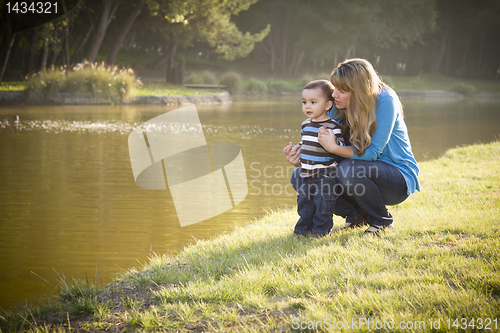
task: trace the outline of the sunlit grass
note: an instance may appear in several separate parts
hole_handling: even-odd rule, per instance
[[[153,81],[146,82],[141,86],[137,87],[134,91],[134,96],[180,96],[203,95],[212,95],[223,92],[223,90],[211,89],[195,89],[179,86],[170,85],[160,82],[164,80],[155,80]]]
[[[27,79],[27,85],[26,92],[28,99],[36,100],[41,99],[46,99],[57,93],[86,94],[95,99],[101,99],[115,103],[128,98],[136,85],[140,84],[135,77],[132,69],[120,69],[116,67],[110,68],[103,64],[92,64],[86,63],[81,66],[73,68],[67,73],[65,68],[57,69],[53,69],[35,74]]]
[[[10,81],[6,82],[4,81],[0,83],[0,91],[24,91],[27,87],[27,82],[25,81]]]

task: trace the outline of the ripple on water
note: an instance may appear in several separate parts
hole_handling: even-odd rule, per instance
[[[296,136],[300,132],[299,129],[280,129],[255,126],[242,125],[236,126],[226,126],[207,124],[201,126],[193,124],[180,124],[176,123],[162,124],[148,124],[143,122],[123,121],[79,121],[57,120],[39,120],[15,122],[5,119],[0,121],[0,129],[23,131],[41,130],[50,133],[68,132],[83,133],[94,133],[98,134],[105,133],[116,133],[124,135],[128,134],[133,130],[139,128],[143,128],[149,131],[159,131],[174,134],[200,132],[202,129],[205,136],[213,137],[228,134],[239,137],[252,137],[269,134],[281,137]]]

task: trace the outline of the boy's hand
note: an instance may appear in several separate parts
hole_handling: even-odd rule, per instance
[[[321,145],[323,148],[331,153],[334,153],[334,151],[337,145],[335,136],[332,130],[327,128],[324,126],[318,129],[318,140]]]
[[[292,142],[290,142],[283,150],[283,154],[284,154],[288,162],[295,166],[299,166],[300,164],[300,145],[298,144],[294,146]]]

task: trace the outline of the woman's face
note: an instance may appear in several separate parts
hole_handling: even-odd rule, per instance
[[[342,91],[336,88],[335,88],[333,93],[332,94],[333,99],[334,97],[334,102],[337,109],[343,109],[347,108],[350,92],[348,92]]]

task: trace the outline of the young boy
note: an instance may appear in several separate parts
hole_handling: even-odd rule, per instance
[[[329,233],[333,225],[332,218],[336,198],[334,194],[335,177],[336,167],[341,159],[327,151],[318,143],[318,128],[325,126],[332,130],[339,145],[344,145],[344,140],[342,136],[340,125],[326,113],[333,107],[333,99],[332,95],[334,88],[328,80],[317,80],[309,83],[303,88],[302,97],[302,111],[309,118],[302,123],[300,160],[302,183],[297,200],[299,219],[294,230],[294,234],[301,235],[312,232],[313,237],[322,237]]]

